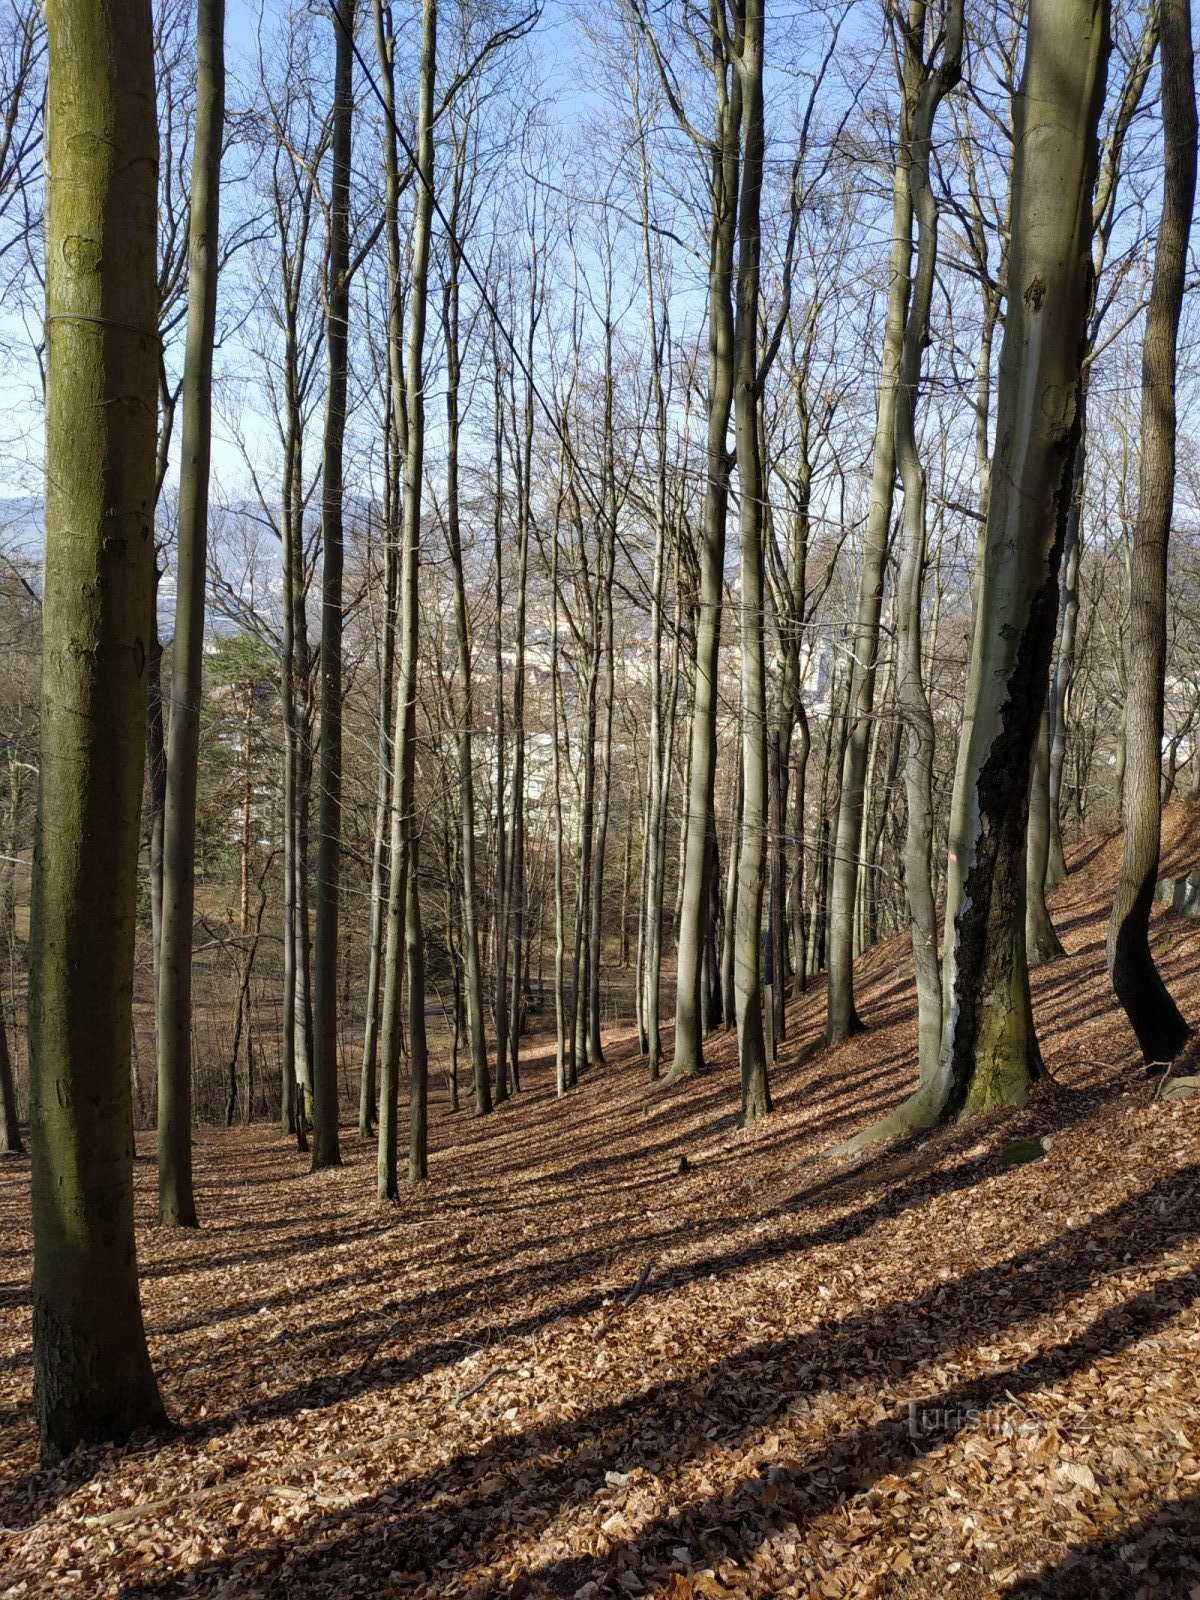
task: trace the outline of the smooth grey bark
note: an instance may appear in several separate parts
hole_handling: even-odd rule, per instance
[[[1048,773],[1049,847],[1045,883],[1047,889],[1067,877],[1062,835],[1062,781],[1067,747],[1070,692],[1074,668],[1079,605],[1078,582],[1082,545],[1082,512],[1086,473],[1087,435],[1087,392],[1092,358],[1100,343],[1104,319],[1112,304],[1112,295],[1097,300],[1097,291],[1118,217],[1117,201],[1123,175],[1124,155],[1129,132],[1144,96],[1159,38],[1161,9],[1158,0],[1151,0],[1144,13],[1137,45],[1129,61],[1104,142],[1093,203],[1094,235],[1092,254],[1093,268],[1080,403],[1079,435],[1073,463],[1073,493],[1064,547],[1058,639],[1049,695],[1049,754]],[[1030,812],[1037,816],[1041,800]]]
[[[708,379],[705,487],[699,554],[700,576],[680,892],[674,1056],[668,1082],[700,1072],[703,1067],[704,1007],[702,997],[702,970],[709,897],[711,856],[708,823],[716,772],[716,721],[718,705],[718,667],[730,464],[727,440],[734,388],[734,340],[732,284],[740,169],[741,85],[722,45],[716,0],[710,9],[713,38],[713,78],[716,104],[715,133],[709,150],[711,204],[708,268]]]
[[[611,806],[613,709],[615,687],[612,592],[615,543],[611,533],[605,541],[602,570],[597,573],[602,619],[596,618],[603,631],[604,687],[603,705],[597,707],[599,720],[598,757],[599,771],[593,824],[590,869],[587,982],[587,1053],[591,1066],[603,1065],[604,1059],[601,1031],[601,974],[604,915],[604,877]]]
[[[908,295],[913,205],[908,182],[906,157],[900,156],[894,169],[891,248],[870,489],[852,640],[846,736],[834,839],[826,939],[828,968],[826,1043],[842,1042],[863,1027],[853,1000],[854,917],[859,879],[867,764],[878,659],[880,622],[896,472],[895,431],[899,373]],[[906,151],[920,82],[919,64],[906,54],[904,61],[899,151]]]
[[[322,566],[320,656],[320,708],[315,935],[312,988],[314,1017],[312,1170],[340,1166],[337,1061],[337,997],[341,837],[342,748],[342,600],[344,564],[343,463],[347,405],[350,285],[350,194],[353,123],[353,79],[356,0],[342,0],[332,24],[335,32],[334,96],[332,109],[331,187],[325,272],[327,385],[322,460]]]
[[[663,377],[669,338],[668,311],[658,306],[655,264],[651,247],[650,170],[643,123],[639,113],[639,159],[642,262],[647,328],[654,352],[650,373],[654,434],[654,549],[652,561],[650,608],[650,726],[643,823],[636,976],[636,994],[639,1041],[647,1060],[650,1081],[658,1081],[662,1066],[660,1008],[666,805],[673,731],[664,708],[663,637],[669,531],[668,520],[667,409],[668,399]],[[678,629],[674,657],[678,662]]]
[[[1000,362],[996,438],[985,545],[967,691],[972,715],[966,767],[964,827],[950,842],[961,863],[962,895],[949,941],[951,1008],[938,1074],[897,1115],[901,1126],[1022,1102],[1043,1070],[1032,1018],[1025,947],[1025,850],[1031,764],[1046,692],[1057,610],[1058,573],[1068,513],[1090,275],[1097,132],[1110,45],[1108,0],[1031,0],[1026,58],[1016,108],[1008,309]]]
[[[283,730],[283,983],[280,1048],[281,1132],[293,1135],[301,1152],[308,1149],[306,1089],[309,1082],[307,979],[308,960],[306,864],[310,756],[310,652],[307,634],[306,598],[309,573],[305,547],[304,445],[306,404],[320,350],[309,348],[305,337],[305,298],[308,294],[307,261],[315,197],[311,182],[298,183],[289,162],[273,176],[271,214],[279,244],[280,308],[283,337],[283,410],[280,433],[283,456],[279,524],[281,547],[282,611],[280,672]],[[275,130],[280,149],[286,142],[285,129]]]
[[[1044,899],[1050,849],[1050,752],[1049,705],[1042,710],[1033,756],[1026,854],[1026,945],[1029,964],[1035,966],[1050,963],[1066,954],[1051,919]]]
[[[601,1031],[601,975],[604,914],[604,878],[611,803],[613,713],[615,688],[614,630],[612,595],[615,558],[615,534],[610,520],[616,516],[616,479],[614,457],[612,321],[606,307],[604,434],[604,496],[607,512],[596,576],[597,602],[595,609],[597,671],[603,659],[604,689],[602,704],[598,703],[599,737],[593,744],[599,767],[589,868],[590,874],[587,979],[587,1051],[591,1066],[603,1065],[604,1058]]]
[[[462,554],[459,471],[461,355],[460,306],[461,245],[458,237],[465,151],[460,144],[455,149],[447,249],[447,275],[443,290],[442,315],[447,365],[446,421],[447,425],[446,491],[447,495],[446,538],[453,576],[456,656],[459,682],[457,750],[461,823],[462,927],[467,1013],[476,1114],[485,1115],[493,1109],[487,1057],[483,982],[477,921],[478,883],[476,860],[473,731],[474,715],[473,670],[469,613]]]
[[[574,1059],[567,1040],[570,1024],[567,1014],[564,982],[566,930],[563,797],[562,792],[562,752],[566,718],[560,714],[560,693],[559,645],[560,625],[559,558],[562,492],[556,498],[554,525],[551,530],[551,689],[553,756],[555,939],[554,958],[555,1028],[556,1035],[555,1072],[557,1095],[562,1096],[574,1083]]]
[[[740,855],[744,810],[744,741],[740,716],[735,742],[733,785],[730,806],[730,832],[723,903],[721,910],[722,935],[720,965],[721,1020],[728,1029],[736,1027],[735,976],[736,946],[736,920]]]
[[[183,390],[176,589],[164,819],[162,928],[159,955],[158,1026],[158,1187],[160,1224],[175,1226],[197,1226],[191,1159],[191,970],[193,941],[195,826],[200,707],[203,689],[203,647],[212,415],[212,373],[219,257],[219,198],[224,116],[224,0],[200,0],[196,32],[197,86],[189,225],[189,293]]]
[[[379,648],[379,722],[377,738],[378,765],[372,845],[368,954],[363,1051],[360,1070],[359,1135],[364,1138],[374,1137],[377,1103],[379,1032],[384,926],[389,868],[388,848],[390,784],[391,780],[396,636],[399,576],[399,549],[395,534],[400,508],[399,454],[394,437],[390,381],[384,384],[387,412],[385,448],[385,559],[383,636]]]
[[[587,997],[588,941],[590,925],[591,864],[595,813],[595,751],[599,671],[599,626],[594,582],[589,605],[590,630],[584,689],[584,719],[581,746],[583,775],[576,859],[576,897],[573,941],[571,990],[573,1010],[570,1074],[573,1082],[588,1066]]]
[[[1121,870],[1108,929],[1107,959],[1114,990],[1132,1026],[1147,1065],[1169,1062],[1182,1048],[1191,1032],[1158,971],[1149,945],[1149,916],[1158,874],[1161,827],[1161,782],[1166,636],[1168,550],[1175,488],[1177,408],[1176,386],[1178,333],[1184,293],[1196,182],[1197,119],[1190,0],[1161,0],[1161,55],[1164,162],[1163,202],[1143,344],[1138,502],[1130,557],[1126,716],[1126,760],[1123,785],[1124,834]]]
[[[504,590],[503,579],[504,515],[502,404],[499,352],[494,341],[495,381],[495,455],[496,489],[493,523],[494,552],[493,562],[496,615],[494,641],[494,735],[496,750],[495,777],[495,817],[496,821],[493,966],[493,1005],[496,1035],[496,1061],[493,1097],[497,1105],[509,1097],[508,1045],[509,1041],[508,990],[508,920],[511,911],[506,808],[506,770],[507,724],[502,635]]]
[[[400,338],[397,149],[391,118],[394,105],[393,52],[381,0],[376,0],[376,30],[389,114],[386,130],[385,158],[388,189],[386,222],[390,288],[389,351],[397,406],[404,396],[405,418],[397,418],[397,430],[406,436],[399,655],[392,792],[392,825],[382,1033],[380,1124],[377,1157],[377,1197],[380,1202],[397,1198],[397,1120],[402,965],[407,969],[410,1081],[410,1181],[425,1177],[426,1069],[424,954],[417,883],[413,882],[417,832],[414,801],[419,610],[418,595],[425,432],[424,405],[424,362],[434,175],[433,104],[436,72],[437,0],[423,0],[418,91],[417,177],[411,240],[412,267],[406,370],[400,371]]]
[[[145,751],[146,675],[154,559],[153,516],[158,338],[156,275],[157,163],[152,17],[148,0],[111,8],[91,0],[47,0],[46,464],[39,806],[33,859],[29,993],[32,1188],[34,1400],[43,1464],[52,1465],[82,1442],[123,1441],[138,1428],[166,1422],[147,1348],[138,1290],[133,1205],[133,1138],[130,1065],[136,893]]]
[[[405,927],[409,1055],[409,1182],[423,1181],[428,1176],[428,1050],[425,1017],[426,994],[424,944],[418,877],[419,836],[414,832],[410,848],[406,897]]]
[[[744,0],[733,54],[741,89],[742,172],[738,212],[738,252],[735,327],[735,434],[739,492],[741,607],[743,812],[737,894],[734,976],[743,1123],[748,1126],[771,1111],[763,1020],[763,996],[760,951],[768,796],[766,721],[764,534],[765,475],[763,470],[760,423],[759,321],[761,234],[760,217],[764,154],[764,0]]]
[[[964,26],[962,0],[952,0],[938,20],[941,50],[925,55],[926,0],[910,0],[903,38],[905,91],[918,85],[907,141],[902,137],[897,171],[906,182],[917,231],[915,265],[903,264],[912,284],[903,329],[895,419],[895,450],[903,491],[901,551],[896,600],[897,649],[896,688],[906,736],[904,774],[907,814],[904,850],[904,880],[913,951],[918,1017],[919,1063],[922,1080],[935,1073],[941,1052],[942,1005],[936,905],[932,873],[934,817],[933,791],[935,731],[922,660],[924,574],[928,541],[925,473],[918,446],[916,423],[937,262],[938,211],[930,180],[933,126],[940,103],[961,77]]]
[[[806,875],[805,871],[807,846],[805,835],[808,764],[811,752],[811,736],[806,709],[801,701],[797,708],[797,735],[793,740],[793,775],[791,780],[792,828],[794,851],[789,889],[789,901],[794,969],[794,990],[801,993],[807,988],[808,968],[808,920],[805,909]]]

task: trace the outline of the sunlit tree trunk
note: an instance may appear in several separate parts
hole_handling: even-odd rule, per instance
[[[1149,917],[1158,873],[1161,825],[1161,781],[1167,598],[1167,563],[1175,484],[1177,409],[1176,389],[1177,339],[1185,285],[1196,180],[1197,121],[1190,0],[1161,0],[1161,53],[1164,166],[1163,202],[1143,344],[1141,435],[1137,508],[1130,565],[1130,608],[1126,709],[1126,761],[1123,786],[1124,834],[1121,872],[1114,900],[1107,939],[1107,959],[1115,993],[1127,1015],[1147,1064],[1171,1061],[1187,1040],[1189,1029],[1158,972],[1149,946]]]
[[[951,937],[951,1012],[939,1073],[908,1111],[912,1120],[931,1120],[1023,1101],[1043,1070],[1032,1018],[1025,947],[1025,849],[1031,764],[1045,697],[1057,610],[1058,572],[1070,503],[1072,453],[1077,434],[1081,351],[1087,314],[1098,118],[1103,103],[1109,40],[1107,0],[1031,0],[1025,65],[1016,114],[1008,309],[1000,366],[995,456],[968,688],[971,723],[962,829],[950,839],[962,873],[962,895]]]
[[[360,1077],[359,1130],[361,1138],[373,1137],[375,1130],[384,923],[388,889],[390,820],[389,816],[394,704],[395,648],[399,576],[399,549],[396,535],[400,509],[399,453],[392,422],[393,401],[389,382],[385,384],[385,403],[387,407],[384,534],[385,556],[383,635],[379,652],[378,766],[373,834],[364,1037]]]
[[[1049,705],[1042,710],[1033,754],[1026,855],[1026,945],[1029,964],[1035,966],[1054,961],[1065,954],[1046,905],[1045,890],[1051,841]]]
[[[736,913],[734,980],[741,1087],[741,1117],[747,1126],[772,1110],[767,1073],[760,950],[768,797],[764,623],[764,505],[766,484],[761,452],[759,346],[760,210],[764,153],[763,99],[764,11],[762,0],[745,0],[735,66],[741,86],[742,172],[738,212],[738,259],[735,328],[735,434],[739,489],[741,561],[741,684],[743,807]]]
[[[853,998],[854,916],[858,888],[866,771],[871,735],[881,612],[896,472],[896,420],[899,371],[908,298],[913,206],[908,180],[906,151],[920,82],[919,65],[906,54],[901,89],[900,155],[894,170],[891,245],[871,481],[852,641],[845,748],[841,768],[841,785],[834,836],[826,938],[828,967],[826,1043],[840,1043],[862,1027]]]
[[[910,0],[903,44],[906,61],[905,84],[919,83],[908,142],[900,157],[917,226],[917,252],[903,334],[896,405],[895,448],[903,490],[902,548],[897,589],[897,694],[906,734],[905,787],[907,814],[904,853],[905,888],[912,941],[917,999],[920,1073],[924,1080],[936,1071],[941,1049],[942,1005],[936,905],[932,875],[935,732],[922,661],[924,573],[928,542],[925,469],[919,453],[916,422],[937,263],[938,215],[930,180],[932,132],[938,105],[960,77],[963,43],[963,0],[952,0],[939,20],[943,43],[936,61],[925,58],[926,6],[923,0]]]
[[[157,372],[156,224],[158,160],[150,5],[139,0],[112,9],[87,0],[48,0],[46,276],[46,460],[40,792],[33,865],[30,958],[30,1004],[34,1396],[43,1462],[50,1465],[82,1443],[126,1439],[136,1429],[166,1420],[148,1354],[139,1300],[134,1231],[130,1051],[137,871],[145,748],[146,678],[154,556],[153,506]]]
[[[692,1075],[702,1070],[704,1021],[702,970],[710,891],[710,847],[708,823],[715,779],[719,649],[729,482],[728,433],[734,390],[734,339],[732,285],[740,168],[741,84],[719,44],[719,30],[715,21],[713,73],[716,98],[716,127],[711,159],[711,213],[708,268],[708,372],[706,474],[699,557],[700,577],[680,890],[675,1041],[670,1080]]]

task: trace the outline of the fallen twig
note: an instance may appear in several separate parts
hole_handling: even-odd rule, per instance
[[[500,1365],[493,1368],[474,1384],[456,1395],[453,1401],[453,1407],[457,1408],[466,1400],[481,1390],[497,1376],[504,1373],[515,1371],[515,1368],[508,1365]]]
[[[633,1287],[623,1298],[621,1303],[624,1308],[630,1307],[640,1296],[644,1292],[650,1277],[654,1263],[650,1261],[644,1265]]]

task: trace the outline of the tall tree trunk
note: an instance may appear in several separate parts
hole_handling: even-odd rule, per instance
[[[337,979],[340,879],[342,756],[342,596],[344,563],[343,462],[347,404],[350,279],[349,246],[352,142],[355,0],[343,0],[333,21],[336,39],[332,133],[331,193],[326,264],[326,333],[327,387],[322,463],[322,573],[317,874],[313,979],[314,1021],[312,1170],[340,1165],[337,1059]]]
[[[525,851],[525,715],[528,558],[530,523],[529,505],[533,420],[531,396],[526,407],[526,451],[518,460],[518,570],[516,604],[516,630],[512,704],[513,718],[512,808],[509,835],[509,862],[506,879],[509,913],[505,925],[511,936],[513,956],[508,1009],[509,1039],[509,1068],[514,1091],[520,1088],[520,1038],[523,1008],[522,983],[522,955],[525,927],[526,870]]]
[[[584,724],[581,745],[583,773],[576,870],[576,899],[572,973],[572,994],[574,1014],[572,1037],[572,1073],[575,1078],[588,1066],[587,989],[592,850],[595,807],[595,755],[598,681],[600,668],[597,641],[598,620],[594,601],[592,607],[592,638],[586,674]]]
[[[418,592],[424,452],[424,361],[429,256],[434,184],[433,101],[435,84],[437,16],[436,0],[423,0],[418,99],[417,180],[412,231],[412,271],[406,372],[400,362],[399,241],[396,208],[399,187],[396,142],[391,123],[394,110],[393,48],[381,0],[376,0],[376,29],[388,116],[385,137],[390,304],[389,355],[397,407],[404,396],[405,415],[396,419],[397,433],[406,439],[399,657],[394,745],[391,857],[383,1011],[380,1127],[377,1156],[377,1199],[382,1202],[397,1197],[397,1108],[400,1044],[401,961],[407,966],[410,1068],[410,1181],[425,1177],[425,1149],[427,1062],[423,941],[415,869],[416,835],[415,798],[416,693],[419,620]]]
[[[703,1069],[703,1031],[702,968],[709,899],[710,844],[707,829],[715,779],[719,648],[730,466],[727,439],[733,400],[735,353],[732,284],[740,167],[741,85],[719,46],[714,31],[714,83],[717,101],[716,134],[712,156],[708,283],[708,404],[705,490],[699,556],[700,581],[680,897],[674,1056],[669,1081],[696,1074]]]
[[[20,1154],[23,1150],[19,1122],[16,1084],[8,1042],[7,1029],[2,1000],[0,1003],[0,1154]]]
[[[447,432],[446,490],[447,498],[446,536],[454,583],[455,635],[459,686],[457,750],[461,821],[462,933],[466,980],[466,1000],[476,1114],[483,1115],[493,1110],[487,1058],[483,981],[477,922],[478,896],[473,750],[474,701],[470,622],[462,555],[459,480],[461,349],[460,326],[460,277],[462,257],[457,228],[462,175],[461,159],[456,161],[450,217],[452,226],[448,245],[448,274],[443,296],[443,318],[448,376],[446,400]]]
[[[1177,413],[1176,392],[1177,343],[1196,183],[1197,122],[1190,0],[1161,0],[1161,53],[1164,160],[1163,203],[1143,345],[1141,438],[1138,503],[1130,567],[1130,610],[1126,708],[1126,761],[1123,790],[1125,828],[1121,870],[1108,930],[1107,959],[1115,993],[1127,1015],[1147,1064],[1170,1062],[1184,1045],[1190,1031],[1158,972],[1149,945],[1148,926],[1159,862],[1161,822],[1160,794],[1166,640],[1166,590],[1168,547],[1174,497]]]
[[[219,196],[224,114],[224,0],[201,0],[197,25],[197,93],[189,232],[189,302],[184,376],[175,627],[173,643],[163,858],[163,902],[158,1003],[158,1181],[160,1222],[165,1225],[197,1226],[191,1162],[191,975],[194,907],[194,853],[200,706],[202,693],[208,502],[211,443],[211,400],[219,247]]]
[[[554,975],[556,1044],[556,1093],[561,1096],[574,1084],[573,1053],[570,1047],[565,988],[565,921],[564,823],[561,768],[563,744],[567,736],[564,717],[560,715],[559,637],[560,624],[559,553],[561,500],[559,496],[551,536],[553,540],[551,556],[551,647],[552,755],[554,817],[554,862],[555,930]]]
[[[34,1396],[43,1463],[50,1466],[81,1443],[125,1439],[137,1429],[166,1421],[147,1349],[138,1291],[133,1209],[133,1142],[130,1065],[136,890],[145,748],[146,672],[154,557],[153,506],[157,372],[156,281],[157,153],[152,16],[146,0],[111,8],[88,0],[47,0],[46,460],[40,792],[33,866],[30,953],[30,1004]]]
[[[1062,831],[1062,785],[1067,746],[1071,683],[1073,678],[1079,607],[1079,574],[1082,548],[1081,527],[1087,444],[1087,373],[1081,386],[1079,437],[1073,462],[1072,499],[1065,539],[1060,628],[1050,691],[1050,705],[1048,797],[1049,844],[1045,886],[1050,889],[1065,880],[1067,872]]]
[[[907,1109],[909,1120],[926,1121],[1023,1101],[1043,1068],[1032,1019],[1025,948],[1025,851],[1031,764],[1045,698],[1057,611],[1058,573],[1071,497],[1071,462],[1079,421],[1080,360],[1087,314],[1098,117],[1103,102],[1109,41],[1108,0],[1031,0],[1026,56],[1016,114],[1008,309],[1000,365],[995,459],[968,687],[971,721],[963,818],[950,843],[962,873],[962,896],[953,927],[950,1022],[938,1075]]]
[[[923,673],[922,648],[923,583],[927,549],[926,480],[917,442],[916,419],[937,262],[938,215],[930,180],[932,132],[938,105],[960,78],[963,43],[963,0],[952,0],[939,20],[943,44],[936,64],[925,56],[926,0],[910,0],[904,37],[905,81],[920,83],[907,149],[900,155],[917,227],[917,254],[903,336],[896,410],[895,447],[903,489],[903,541],[897,595],[897,692],[906,732],[905,789],[907,805],[904,872],[917,994],[920,1075],[924,1081],[935,1073],[940,1057],[942,1029],[941,973],[932,865],[934,814],[933,791],[935,728]]]
[[[421,1181],[427,1177],[428,1081],[428,1051],[425,1017],[426,992],[424,962],[424,945],[417,871],[419,841],[414,833],[410,848],[406,902],[405,934],[407,970],[410,1117],[409,1122],[409,1182]]]
[[[1045,899],[1045,890],[1051,838],[1049,709],[1047,704],[1041,715],[1033,754],[1026,854],[1026,945],[1029,964],[1034,967],[1061,958],[1065,951],[1054,928]]]
[[[503,433],[501,379],[498,348],[494,348],[495,371],[495,454],[496,490],[493,518],[496,616],[494,644],[494,730],[496,753],[495,797],[496,823],[494,915],[494,1013],[496,1036],[495,1103],[506,1101],[509,1093],[508,1051],[509,1037],[508,997],[508,962],[510,899],[510,886],[506,840],[506,711],[503,652],[503,556],[504,540]]]
[[[906,53],[903,74],[899,153],[893,177],[892,240],[871,481],[852,643],[847,705],[847,727],[833,855],[827,934],[828,967],[826,1043],[840,1043],[862,1028],[855,1005],[853,981],[854,915],[859,877],[866,769],[871,734],[881,612],[896,471],[896,422],[899,374],[908,297],[913,206],[906,167],[911,121],[919,89],[919,66]]]
[[[163,654],[157,619],[157,593],[160,576],[156,566],[147,666],[148,691],[146,737],[147,812],[145,822],[147,836],[151,921],[151,959],[156,1001],[159,983],[163,885],[163,837],[166,796],[166,755],[161,673]]]
[[[764,505],[766,488],[761,449],[758,341],[760,252],[760,213],[764,152],[763,102],[764,0],[745,0],[736,69],[741,86],[742,174],[738,213],[738,259],[735,329],[735,437],[739,487],[741,562],[741,689],[744,798],[736,912],[734,980],[741,1087],[741,1118],[748,1126],[772,1110],[767,1071],[760,950],[768,793],[764,624]]]
[[[802,993],[807,987],[808,963],[808,931],[805,910],[805,872],[806,844],[805,837],[807,770],[811,751],[811,737],[806,711],[801,703],[798,707],[798,737],[793,742],[794,774],[791,785],[794,852],[789,893],[795,990]]]
[[[735,979],[736,939],[736,916],[740,851],[744,812],[744,764],[743,753],[744,739],[739,716],[739,724],[735,745],[733,785],[730,808],[730,836],[722,913],[722,943],[720,969],[721,1016],[725,1026],[730,1029],[736,1026]]]
[[[249,942],[250,918],[250,864],[253,810],[253,782],[252,769],[253,747],[253,722],[255,683],[251,679],[244,687],[245,696],[241,812],[239,847],[239,907],[238,996],[235,1018],[233,1044],[230,1057],[225,1121],[228,1128],[234,1124],[239,1090],[237,1071],[244,1025],[248,1059],[252,1048],[248,1017],[249,989],[252,961]]]
[[[398,452],[391,421],[392,399],[390,382],[386,385],[388,458],[385,524],[385,605],[380,664],[376,797],[373,833],[364,1038],[360,1077],[359,1136],[370,1139],[375,1131],[383,944],[389,867],[388,848],[396,635],[399,575],[399,550],[395,532],[400,511]]]

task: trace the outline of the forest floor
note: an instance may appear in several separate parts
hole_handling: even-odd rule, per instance
[[[374,1205],[374,1152],[346,1128],[343,1168],[315,1176],[271,1127],[200,1133],[197,1156],[200,1233],[155,1229],[153,1135],[137,1136],[138,1246],[150,1347],[177,1435],[77,1454],[57,1470],[38,1472],[30,1400],[28,1161],[8,1160],[0,1173],[0,1596],[17,1597],[602,1596],[889,1596],[952,1600],[991,1596],[1200,1597],[1200,1103],[1156,1100],[1104,978],[1105,921],[1120,841],[1092,839],[1052,904],[1069,956],[1035,975],[1037,1024],[1055,1083],[1024,1109],[846,1157],[823,1152],[888,1109],[912,1085],[916,1029],[903,939],[875,950],[859,969],[865,1035],[796,1063],[824,1022],[820,989],[795,1002],[774,1084],[777,1113],[749,1132],[736,1130],[737,1072],[732,1039],[715,1040],[707,1075],[667,1091],[649,1086],[629,1037],[608,1040],[609,1063],[558,1103],[546,1040],[532,1041],[520,1096],[487,1119],[434,1114],[429,1181],[389,1210]],[[1200,1019],[1200,926],[1159,908],[1153,930],[1162,971],[1190,1017]],[[1200,818],[1180,808],[1168,816],[1167,870],[1200,863]],[[1048,1139],[1045,1158],[1006,1168],[999,1154],[1016,1137]]]

